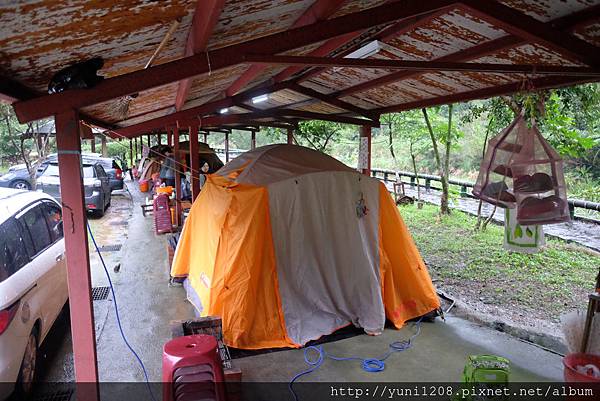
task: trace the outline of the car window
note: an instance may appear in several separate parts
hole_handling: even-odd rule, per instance
[[[15,220],[11,218],[0,226],[0,282],[5,280],[29,262],[29,256],[26,250],[21,231]]]
[[[20,219],[28,230],[31,236],[36,254],[40,252],[50,245],[52,242],[46,221],[44,214],[43,204],[40,204],[27,211]]]
[[[44,216],[48,225],[50,232],[52,243],[64,237],[63,236],[62,211],[60,207],[54,203],[48,202],[44,202],[43,205]]]
[[[98,177],[106,177],[107,175],[102,165],[98,164],[96,165],[98,173]]]
[[[94,166],[89,165],[83,167],[83,177],[86,178],[91,178],[95,177]]]
[[[116,162],[118,161],[113,160],[112,163],[112,168],[115,169],[121,169],[120,165]]]
[[[46,176],[59,176],[59,169],[57,164],[48,164],[46,168],[43,172],[43,175]]]

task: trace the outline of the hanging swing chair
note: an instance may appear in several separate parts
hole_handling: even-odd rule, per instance
[[[520,224],[527,225],[562,223],[570,220],[563,170],[562,160],[558,154],[541,135],[534,121],[530,127],[524,117],[524,113],[520,113],[514,121],[498,135],[489,141],[488,145],[473,192],[475,196],[485,201],[503,208],[517,209],[517,220]]]

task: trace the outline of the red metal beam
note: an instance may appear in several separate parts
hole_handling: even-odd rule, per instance
[[[265,118],[294,117],[305,119],[322,120],[357,125],[366,125],[374,127],[379,127],[379,121],[355,118],[337,115],[323,114],[297,110],[279,109],[277,110],[266,110],[258,112],[247,113],[229,114],[204,118],[200,121],[201,128],[209,127],[222,126],[232,124],[247,123],[250,121],[256,121],[256,124],[264,124],[257,120]]]
[[[369,9],[263,37],[246,42],[195,55],[104,80],[92,88],[72,90],[15,103],[14,108],[20,121],[24,123],[73,109],[77,109],[146,90],[207,72],[221,69],[244,62],[245,56],[251,54],[276,54],[291,50],[352,32],[410,16],[423,14],[453,4],[453,0],[407,0]]]
[[[312,24],[318,21],[324,20],[335,13],[347,0],[316,0],[294,23],[291,28],[296,28]],[[233,96],[241,90],[262,72],[266,69],[266,66],[253,65],[243,73],[226,89],[226,96]]]
[[[61,199],[64,227],[65,255],[56,256],[66,259],[68,287],[70,306],[71,326],[75,372],[75,379],[77,383],[88,383],[77,390],[79,399],[93,400],[99,400],[97,360],[94,318],[91,293],[91,278],[88,248],[88,235],[81,166],[81,148],[79,128],[79,117],[76,111],[58,114],[55,119],[58,156],[60,185],[63,190]]]
[[[385,28],[369,39],[371,41],[373,40],[386,41],[396,36],[401,35],[427,23],[437,17],[446,13],[450,7],[445,7],[425,14],[408,17],[400,20],[390,26]],[[305,81],[319,74],[328,68],[325,67],[313,68],[306,74],[304,74],[295,80],[298,83]],[[343,57],[348,54],[357,49],[364,43],[361,42],[350,46],[335,57]]]
[[[294,83],[290,83],[289,89],[303,95],[316,99],[320,100],[323,102],[345,110],[350,111],[359,115],[372,119],[377,119],[380,117],[375,113],[371,112],[370,110],[366,110],[331,96],[319,92],[310,88],[305,87]]]
[[[177,112],[140,123],[125,127],[113,130],[116,134],[131,137],[139,135],[157,128],[173,124],[179,121],[186,121],[214,113],[221,109],[232,107],[254,97],[267,93],[271,93],[288,88],[288,84],[281,83],[266,87],[259,87],[234,96],[233,97],[212,101],[199,106]]]
[[[482,99],[497,96],[505,95],[521,91],[524,83],[520,81],[493,87],[490,87],[454,94],[432,98],[429,98],[381,108],[375,110],[382,114],[409,110],[459,102],[463,102],[476,99]],[[544,77],[533,79],[530,82],[535,90],[571,86],[588,82],[590,81],[584,78],[562,77]]]
[[[547,65],[526,65],[491,63],[476,63],[454,62],[377,59],[356,59],[296,56],[284,56],[252,55],[247,57],[247,62],[275,65],[307,65],[338,67],[384,69],[397,69],[415,71],[447,71],[470,72],[503,73],[548,74],[557,75],[582,76],[600,76],[600,68]]]
[[[363,32],[354,32],[335,38],[329,40],[323,44],[313,51],[308,54],[311,56],[325,56],[335,50],[351,41],[360,36]],[[292,67],[289,67],[279,73],[273,78],[275,82],[280,82],[302,70],[303,67],[296,66]]]
[[[490,22],[508,32],[529,41],[538,42],[564,55],[592,66],[600,66],[600,48],[597,47],[581,39],[553,28],[551,24],[544,23],[512,8],[496,1],[462,0],[461,3],[477,16],[482,18]]]
[[[440,57],[430,61],[437,62],[457,62],[473,60],[486,56],[527,43],[527,42],[517,36],[507,35],[481,44]],[[336,97],[342,97],[366,91],[374,88],[414,77],[421,75],[421,72],[407,71],[400,71],[394,73],[388,74],[378,78],[352,86],[332,94]],[[558,29],[568,31],[579,25],[585,21],[589,21],[590,15],[594,18],[600,17],[600,7],[592,7],[588,13],[577,12],[568,16],[559,18],[550,22]]]
[[[196,8],[186,43],[185,56],[190,56],[200,52],[205,51],[209,40],[216,25],[226,0],[204,0],[197,2]],[[175,107],[177,111],[181,110],[187,99],[188,94],[194,78],[187,78],[179,82],[176,98]]]

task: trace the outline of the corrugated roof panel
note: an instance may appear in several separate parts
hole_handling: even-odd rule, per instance
[[[302,14],[311,4],[313,0],[236,0],[226,2],[208,45],[209,49],[219,48],[242,42],[288,29]]]
[[[101,72],[103,76],[111,77],[143,68],[175,19],[183,18],[178,28],[157,59],[157,63],[168,61],[182,56],[195,4],[194,0],[167,0],[159,2],[136,1],[120,2],[115,1],[94,2],[46,0],[37,2],[2,4],[0,8],[0,48],[2,52],[0,59],[0,69],[9,71],[11,76],[40,91],[46,91],[49,80],[59,70],[76,62],[99,56],[105,58],[105,65]]]

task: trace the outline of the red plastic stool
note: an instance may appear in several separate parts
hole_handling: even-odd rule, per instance
[[[225,401],[224,382],[224,377],[217,347],[217,341],[213,336],[200,334],[178,337],[166,343],[163,350],[163,401],[210,400]]]
[[[169,197],[164,194],[160,194],[155,198],[153,202],[153,206],[154,226],[156,234],[160,234],[169,232],[173,232],[171,213],[169,202]]]

